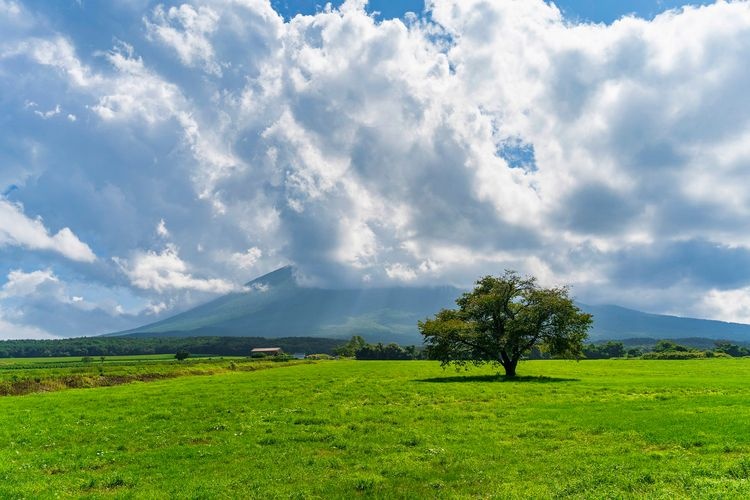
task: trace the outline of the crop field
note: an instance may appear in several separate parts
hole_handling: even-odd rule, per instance
[[[0,396],[20,395],[38,392],[46,392],[74,388],[86,388],[116,385],[136,381],[147,381],[189,375],[209,375],[231,370],[239,370],[250,371],[274,366],[278,363],[268,361],[252,360],[246,357],[223,356],[219,357],[201,356],[178,362],[173,355],[139,355],[137,356],[115,356],[96,358],[69,357],[65,358],[18,358],[0,359]],[[294,364],[300,361],[284,363]]]
[[[24,365],[50,363],[81,363],[83,358],[79,356],[68,356],[66,357],[50,357],[28,358],[0,358],[0,368],[15,365]],[[114,361],[153,361],[174,360],[174,354],[149,354],[147,355],[117,356],[110,356],[98,357],[91,357],[91,361],[110,363]]]
[[[520,364],[518,381],[502,381],[488,368],[459,372],[441,369],[437,362],[339,361],[301,364],[257,371],[226,370],[209,376],[186,376],[151,382],[0,397],[0,498],[75,497],[191,498],[328,498],[385,497],[389,498],[462,497],[530,498],[561,497],[749,497],[750,489],[750,359],[709,359],[685,361],[604,360],[600,361],[531,361]]]

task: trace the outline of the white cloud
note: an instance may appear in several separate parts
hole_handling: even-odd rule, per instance
[[[709,290],[703,297],[696,308],[701,317],[733,322],[750,323],[750,287],[743,287],[743,288],[728,290]]]
[[[0,338],[52,338],[68,335],[76,335],[100,333],[115,330],[111,325],[124,324],[132,324],[136,318],[132,315],[123,316],[120,306],[107,295],[112,295],[112,290],[98,290],[90,285],[79,283],[67,283],[60,279],[50,268],[26,272],[20,269],[11,270],[7,276],[7,280],[0,288]],[[81,291],[94,297],[93,301],[86,300]]]
[[[390,265],[386,266],[385,269],[387,276],[392,279],[406,282],[415,280],[417,277],[417,272],[413,269],[408,266],[401,263],[397,263]]]
[[[21,8],[16,2],[8,0],[0,0],[0,14],[11,18],[16,17],[21,13]]]
[[[166,226],[164,219],[162,218],[157,225],[156,230],[157,235],[163,238],[167,238],[171,235],[170,234]]]
[[[158,315],[163,312],[168,311],[174,305],[163,301],[157,302],[151,302],[146,306],[145,311],[146,315],[153,316]]]
[[[34,250],[52,250],[72,260],[84,262],[92,262],[97,259],[89,246],[79,240],[77,236],[68,228],[64,227],[52,236],[40,218],[30,219],[23,212],[23,207],[0,198],[0,247],[9,245],[25,247]]]
[[[74,46],[66,38],[59,36],[55,36],[49,39],[39,38],[27,38],[15,44],[8,44],[0,45],[0,59],[23,55],[27,55],[39,64],[55,68],[75,85],[84,88],[92,87],[100,83],[98,77],[92,74],[90,69],[83,65],[76,55]]]
[[[190,119],[182,110],[185,104],[183,96],[178,86],[164,80],[145,66],[143,60],[134,55],[133,47],[121,41],[115,48],[106,54],[107,59],[116,71],[115,75],[108,77],[96,75],[100,83],[95,93],[100,96],[96,105],[91,109],[106,121],[126,121],[136,119],[145,121],[150,126],[179,116],[188,123]]]
[[[227,293],[236,289],[232,283],[221,279],[203,279],[193,277],[188,271],[188,265],[179,257],[177,248],[173,245],[169,245],[161,252],[135,252],[131,258],[127,260],[115,257],[114,259],[133,286],[146,290],[153,290],[159,293],[176,290],[193,290],[214,293]]]
[[[196,9],[188,4],[184,4],[178,7],[171,7],[166,10],[162,4],[155,7],[150,18],[144,18],[149,37],[160,41],[177,52],[181,62],[188,66],[201,66],[209,73],[220,75],[222,70],[214,60],[214,51],[208,37],[217,29],[218,15],[214,10],[206,6],[201,6]]]
[[[31,295],[37,292],[37,289],[44,284],[52,284],[56,289],[59,284],[59,281],[50,268],[45,270],[39,270],[28,273],[18,270],[13,270],[8,274],[6,282],[0,290],[0,299],[12,297],[21,297]]]
[[[54,339],[58,337],[40,328],[22,324],[18,324],[8,321],[3,318],[3,311],[0,309],[0,340],[29,339]]]
[[[235,266],[241,269],[245,270],[253,268],[257,262],[262,256],[262,251],[256,247],[252,247],[242,253],[238,252],[231,254],[230,259]]]
[[[43,112],[38,110],[34,110],[34,114],[45,120],[60,114],[61,110],[60,106],[58,103],[53,109]]]
[[[108,189],[112,220],[83,228],[104,235],[126,224],[133,237],[107,247],[108,255],[132,255],[119,263],[134,288],[154,303],[154,312],[184,290],[228,291],[239,269],[270,270],[277,262],[293,262],[317,282],[420,283],[441,281],[467,286],[478,276],[510,267],[537,274],[548,283],[569,282],[584,296],[685,312],[704,310],[698,289],[737,290],[750,283],[731,283],[730,273],[703,273],[714,281],[691,272],[706,249],[668,250],[693,241],[708,241],[719,259],[732,249],[750,248],[749,160],[750,106],[745,94],[750,84],[750,3],[734,2],[670,11],[650,21],[630,17],[606,26],[567,21],[553,4],[537,0],[490,2],[475,0],[428,1],[429,19],[377,22],[356,1],[284,23],[265,0],[209,0],[136,12],[133,23],[148,34],[134,33],[112,50],[90,57],[72,35],[42,34],[0,43],[1,61],[26,57],[63,83],[48,95],[19,95],[19,104],[44,114],[33,102],[61,102],[60,108],[90,111],[74,128],[109,151],[131,151],[104,170],[63,148],[58,152],[90,185],[91,198]],[[19,207],[0,200],[0,216],[9,213],[24,223],[6,226],[0,217],[0,245],[51,249],[76,255],[74,240],[87,249],[77,260],[93,260],[93,253],[67,229],[51,237],[41,221],[27,218]],[[153,236],[155,220],[157,234],[176,243],[160,252],[132,251]],[[37,137],[22,143],[34,159],[40,157]],[[28,180],[53,176],[41,166]],[[183,179],[186,187],[172,196],[170,188]],[[648,282],[664,267],[663,282]],[[16,226],[35,229],[23,238]],[[644,266],[646,254],[660,265]],[[142,45],[167,46],[167,53]]]
[[[49,268],[28,272],[18,269],[12,270],[8,273],[6,282],[0,289],[0,300],[5,300],[6,302],[41,301],[55,302],[70,305],[80,310],[92,310],[102,306],[87,301],[81,296],[71,295],[66,284]]]

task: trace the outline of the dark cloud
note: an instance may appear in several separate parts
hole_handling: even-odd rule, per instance
[[[622,193],[603,184],[592,184],[582,185],[564,199],[556,216],[568,228],[578,233],[595,235],[602,234],[616,234],[625,230],[634,223],[641,210],[641,204],[627,193]]]
[[[694,286],[706,289],[717,289],[724,290],[744,287],[750,285],[750,250],[740,247],[732,247],[709,241],[696,239],[645,246],[637,246],[621,250],[612,256],[612,280],[629,287],[641,286],[667,288],[675,285]]]

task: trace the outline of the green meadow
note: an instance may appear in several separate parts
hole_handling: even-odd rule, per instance
[[[467,498],[471,497],[522,498],[579,497],[729,498],[750,496],[750,359],[710,359],[683,361],[606,360],[598,361],[531,361],[520,364],[518,381],[503,381],[492,369],[444,370],[435,362],[342,361],[296,364],[275,363],[273,369],[250,371],[228,369],[204,376],[184,376],[148,382],[0,397],[0,498],[97,497],[150,498]]]

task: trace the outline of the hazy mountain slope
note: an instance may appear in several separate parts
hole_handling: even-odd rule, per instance
[[[402,287],[371,289],[346,289],[340,290],[300,287],[295,281],[292,268],[285,267],[247,283],[247,292],[229,294],[167,319],[135,329],[117,333],[114,335],[135,335],[155,334],[192,336],[201,335],[255,336],[274,337],[299,336],[347,337],[357,333],[371,340],[414,342],[420,341],[416,326],[417,321],[433,314],[441,307],[452,307],[461,290],[450,287],[430,287],[410,288]]]
[[[604,339],[621,339],[633,337],[668,338],[677,338],[698,337],[714,339],[729,339],[745,341],[750,340],[750,325],[710,320],[678,317],[674,316],[652,314],[612,305],[593,305],[578,304],[582,309],[594,315],[594,324],[590,336],[593,340]]]
[[[405,343],[421,343],[415,323],[446,307],[453,307],[462,290],[452,287],[402,287],[371,289],[329,289],[301,287],[296,283],[292,267],[285,267],[246,283],[247,292],[229,294],[164,320],[112,335],[165,336],[194,336],[207,335],[272,337],[307,336],[341,338],[357,334],[365,336],[369,341],[395,341]],[[750,325],[652,314],[610,305],[579,305],[582,309],[594,315],[594,324],[590,334],[591,341],[637,337],[666,338],[696,337],[750,341]]]

